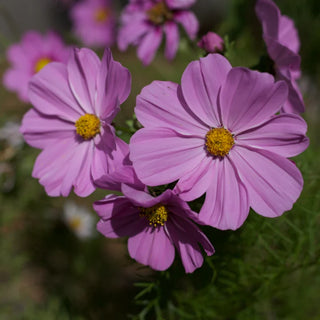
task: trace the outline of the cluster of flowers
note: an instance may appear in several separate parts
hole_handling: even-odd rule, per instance
[[[116,136],[112,121],[131,91],[131,76],[129,71],[113,59],[110,49],[106,49],[101,61],[95,53],[88,49],[73,49],[66,63],[50,62],[29,80],[28,98],[34,107],[23,118],[21,130],[27,143],[42,150],[35,163],[32,176],[38,178],[49,196],[68,196],[72,189],[80,197],[89,196],[97,187],[122,192],[122,196],[110,194],[93,205],[100,218],[97,229],[108,238],[129,237],[128,250],[132,258],[156,270],[166,270],[172,263],[177,249],[186,272],[192,272],[203,264],[202,247],[207,255],[213,255],[214,249],[207,237],[196,224],[211,226],[222,230],[239,228],[247,218],[250,208],[265,217],[278,217],[285,211],[290,210],[302,191],[303,179],[296,165],[288,158],[298,155],[306,149],[309,142],[306,136],[307,125],[300,116],[302,99],[295,81],[299,74],[298,36],[291,20],[281,15],[279,10],[271,0],[258,0],[256,6],[257,14],[262,23],[264,36],[270,57],[275,63],[276,79],[270,74],[232,66],[223,55],[215,53],[190,63],[182,75],[181,84],[165,81],[155,81],[143,88],[136,101],[135,113],[142,126],[132,137],[129,145]],[[180,9],[192,5],[192,0],[141,1],[132,0],[122,16],[124,27],[120,32],[123,50],[130,42],[139,45],[138,55],[149,62],[158,46],[165,31],[167,40],[166,57],[173,58],[177,48],[177,22],[181,22],[194,38],[196,30],[193,15]],[[192,211],[188,203],[204,195],[205,199],[199,213]],[[218,39],[209,35],[200,44],[205,47],[217,48],[221,43],[212,44]],[[162,194],[156,192],[158,186],[165,186]],[[15,47],[15,55],[22,53]],[[135,35],[129,39],[129,32]]]

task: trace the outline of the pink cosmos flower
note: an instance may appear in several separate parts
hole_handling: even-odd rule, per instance
[[[250,206],[259,214],[268,217],[275,217],[290,209],[301,193],[303,182],[301,174],[294,163],[286,158],[300,154],[308,145],[308,139],[305,135],[306,123],[300,116],[292,114],[275,115],[280,109],[287,99],[287,84],[282,81],[275,82],[271,74],[255,72],[245,68],[233,68],[223,56],[218,54],[210,54],[206,57],[190,63],[184,72],[180,85],[170,82],[156,81],[145,87],[137,98],[136,114],[139,121],[144,127],[134,134],[130,143],[130,157],[138,177],[149,186],[163,185],[178,180],[175,190],[183,200],[189,201],[197,198],[206,193],[205,201],[198,217],[204,223],[222,229],[238,229],[248,216]]]
[[[218,53],[223,51],[224,49],[224,40],[217,34],[213,32],[209,32],[205,35],[204,35],[198,43],[197,45],[204,50],[209,53]]]
[[[23,36],[21,42],[10,46],[7,52],[7,58],[11,65],[11,68],[6,71],[4,75],[3,82],[4,85],[7,89],[18,93],[20,99],[25,102],[29,102],[28,95],[28,84],[31,77],[43,68],[47,64],[54,61],[66,63],[70,53],[70,48],[65,45],[60,37],[55,32],[49,32],[44,36],[35,31],[28,31]]]
[[[255,7],[256,13],[262,25],[263,33],[263,37],[266,44],[269,56],[275,62],[275,70],[277,79],[283,80],[287,83],[289,90],[288,98],[283,107],[284,112],[301,113],[305,111],[305,108],[302,95],[296,82],[296,80],[300,78],[300,58],[299,54],[300,42],[298,34],[293,22],[289,17],[282,15],[279,9],[273,1],[269,0],[258,0]]]
[[[128,6],[125,8],[121,17],[121,26],[118,35],[118,43],[119,49],[125,51],[130,44],[138,47],[137,52],[139,59],[147,66],[153,59],[157,50],[161,43],[164,33],[166,37],[165,57],[170,60],[174,58],[178,49],[179,41],[179,28],[178,24],[181,24],[190,38],[195,39],[199,27],[197,17],[188,9],[197,0],[147,0],[143,1],[135,0],[131,0]]]
[[[74,26],[74,32],[86,46],[105,47],[110,47],[115,42],[115,31],[116,21],[111,4],[111,0],[84,0],[73,6],[71,12],[71,16]]]
[[[203,262],[203,258],[199,244],[201,244],[207,255],[213,255],[214,249],[208,239],[192,221],[197,219],[197,214],[192,211],[187,204],[169,189],[159,196],[154,198],[146,191],[122,183],[122,191],[124,196],[109,195],[103,200],[95,202],[94,208],[101,218],[97,226],[98,231],[108,238],[116,238],[124,236],[129,237],[128,244],[129,253],[131,257],[139,262],[159,271],[166,270],[173,263],[175,254],[175,246],[178,251],[186,272],[190,273],[201,266]]]
[[[93,181],[113,169],[118,161],[122,161],[127,151],[127,145],[115,136],[111,121],[119,110],[119,105],[126,100],[130,92],[131,84],[131,77],[129,71],[113,59],[110,49],[106,49],[101,62],[94,52],[88,49],[75,49],[71,55],[67,65],[59,63],[50,64],[33,77],[30,83],[29,97],[34,107],[24,116],[21,129],[26,141],[32,146],[43,150],[36,161],[33,171],[33,177],[38,178],[50,196],[67,196],[73,187],[76,194],[80,196],[87,196],[95,190]]]

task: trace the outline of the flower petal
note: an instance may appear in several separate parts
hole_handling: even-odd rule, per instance
[[[74,96],[85,113],[91,114],[95,114],[94,105],[95,96],[96,90],[96,80],[100,67],[100,61],[97,55],[91,50],[85,48],[81,49],[74,49],[69,59],[67,66],[69,83],[71,89]]]
[[[67,68],[63,63],[52,62],[35,75],[31,80],[29,84],[29,99],[34,106],[39,112],[48,116],[56,116],[62,119],[75,122],[83,114],[83,110],[78,104],[73,95],[70,89],[68,81]]]
[[[144,65],[146,65],[150,64],[154,57],[161,43],[162,37],[162,29],[159,27],[157,27],[152,29],[142,38],[137,51],[138,56]]]
[[[266,121],[278,111],[287,99],[288,89],[286,84],[282,81],[274,83],[274,79],[270,74],[254,71],[244,68],[236,68],[232,69],[228,74],[227,78],[221,89],[221,93],[219,97],[219,104],[223,124],[226,128],[234,133],[240,130],[242,131],[258,125]]]
[[[182,25],[191,40],[193,40],[196,38],[199,28],[199,22],[196,16],[193,12],[185,10],[181,11],[178,11],[178,12],[174,14],[174,20]]]
[[[128,239],[128,248],[130,256],[137,261],[142,264],[150,266],[154,270],[162,271],[168,269],[173,262],[175,254],[174,246],[173,245],[165,232],[163,227],[156,228],[148,227],[140,233]]]
[[[206,57],[202,58],[198,61],[194,61],[189,64],[183,74],[181,84],[182,92],[188,106],[196,116],[209,126],[212,127],[218,127],[221,123],[218,112],[217,103],[218,92],[222,83],[223,83],[231,67],[230,63],[221,54],[211,54]]]
[[[170,21],[164,24],[164,30],[166,37],[165,56],[168,60],[172,60],[176,55],[178,49],[179,43],[179,30],[177,24],[173,22]]]
[[[307,129],[307,124],[300,116],[292,114],[280,114],[272,118],[258,127],[249,130],[238,134],[236,138],[238,143],[249,146],[271,151],[285,157],[292,157],[297,155],[304,151],[309,146],[309,139],[305,136]]]
[[[268,217],[276,217],[282,215],[284,211],[290,210],[302,191],[303,183],[303,179],[300,172],[293,162],[283,157],[269,151],[245,147],[238,147],[233,148],[232,159],[237,169],[242,180],[243,180],[249,195],[250,206],[259,214]]]
[[[133,135],[130,144],[130,156],[135,170],[139,179],[146,184],[152,186],[160,185],[172,182],[178,179],[201,163],[206,154],[204,147],[204,138],[193,136],[183,136],[170,129],[164,128],[157,128],[151,129],[143,128]]]
[[[167,0],[165,1],[169,8],[174,9],[184,9],[189,7],[193,5],[196,1],[197,0]]]
[[[149,85],[145,86],[137,97],[135,112],[140,123],[145,127],[167,127],[181,133],[188,134],[196,133],[205,136],[207,132],[210,128],[199,121],[193,114],[186,105],[182,96],[180,88],[177,84],[167,81],[154,81]]]
[[[249,202],[246,189],[228,156],[222,159],[215,158],[214,162],[214,166],[211,170],[211,183],[207,191],[205,201],[199,214],[199,220],[206,224],[222,230],[230,229],[235,230],[241,226],[247,218],[249,211]]]

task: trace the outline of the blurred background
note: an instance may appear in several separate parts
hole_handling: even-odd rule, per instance
[[[318,132],[320,121],[320,1],[277,0],[277,4],[283,13],[294,19],[301,40],[302,74],[299,84],[304,96],[306,108],[305,118],[309,125],[310,148],[294,160],[303,173],[305,184],[302,195],[291,211],[276,219],[266,219],[252,212],[242,228],[235,232],[223,232],[209,228],[203,228],[216,248],[216,255],[206,259],[204,265],[191,275],[186,275],[178,258],[167,272],[155,272],[132,261],[128,256],[125,239],[114,240],[106,239],[95,230],[97,220],[91,204],[107,195],[104,190],[98,190],[88,198],[79,198],[72,194],[68,199],[48,197],[43,188],[30,174],[39,151],[24,144],[18,130],[23,114],[32,106],[20,102],[16,94],[0,86],[0,320],[98,319],[269,319],[320,319],[320,232],[320,136]],[[262,37],[262,30],[254,12],[255,0],[232,0],[226,1],[198,0],[194,10],[200,22],[200,36],[211,30],[226,38],[230,46],[229,58],[233,66],[253,67],[266,52]],[[5,52],[11,44],[18,42],[27,30],[47,31],[53,29],[60,33],[67,43],[83,46],[73,34],[69,13],[73,1],[45,0],[0,0],[0,77],[9,66]],[[114,57],[131,71],[133,79],[132,93],[115,120],[120,137],[129,141],[136,96],[144,86],[156,79],[179,82],[183,71],[189,62],[199,57],[199,51],[189,47],[187,41],[182,41],[176,58],[171,63],[165,60],[161,49],[149,67],[143,67],[133,47],[123,53],[112,47]],[[118,15],[127,1],[114,1]],[[96,50],[101,55],[103,50]]]

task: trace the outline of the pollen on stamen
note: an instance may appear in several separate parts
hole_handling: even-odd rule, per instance
[[[167,209],[164,205],[159,204],[149,208],[145,208],[141,207],[139,209],[140,213],[139,215],[140,217],[144,217],[149,221],[149,225],[155,227],[160,226],[164,226],[164,225],[168,218],[168,213],[169,213]]]
[[[88,140],[94,137],[99,133],[100,133],[100,126],[101,124],[99,119],[96,115],[90,114],[86,114],[82,116],[75,122],[76,132],[79,135],[85,140]]]
[[[49,58],[45,57],[40,59],[36,62],[36,63],[34,67],[34,72],[37,73],[48,64],[53,61]]]
[[[103,22],[107,20],[109,15],[109,10],[106,8],[100,8],[95,11],[95,17],[94,15],[95,21],[99,22]]]
[[[171,11],[166,5],[163,0],[152,7],[152,8],[147,11],[147,15],[150,21],[155,24],[158,25],[160,25],[169,20],[171,20],[173,19],[173,15]]]
[[[234,140],[233,136],[227,129],[223,128],[212,128],[207,132],[206,137],[206,141],[205,143],[207,151],[211,154],[215,156],[222,157],[226,156],[229,152],[234,144]]]

